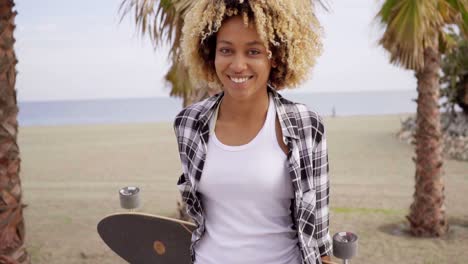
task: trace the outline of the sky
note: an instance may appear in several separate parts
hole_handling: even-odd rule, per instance
[[[163,79],[168,68],[167,47],[154,49],[148,37],[141,37],[137,32],[131,15],[120,22],[119,6],[122,0],[83,0],[79,1],[65,0],[16,0],[17,15],[15,36],[16,40],[15,49],[19,62],[17,66],[18,73],[17,82],[18,100],[25,101],[73,100],[116,98],[140,98],[169,96],[170,87]],[[311,72],[310,79],[292,92],[346,92],[400,90],[416,90],[416,81],[411,71],[401,69],[389,63],[389,55],[377,44],[382,30],[374,19],[381,1],[373,0],[327,0],[331,10],[327,12],[320,8],[317,12],[325,33],[323,41],[324,52]]]

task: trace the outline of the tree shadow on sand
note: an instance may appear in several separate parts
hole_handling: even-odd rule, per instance
[[[449,229],[446,235],[440,237],[440,239],[447,240],[453,240],[468,239],[468,217],[463,218],[457,217],[449,217],[448,219],[449,225]],[[401,222],[382,225],[377,229],[381,232],[394,236],[409,238],[420,239],[420,238],[412,236],[409,229],[409,224],[405,221],[401,221]]]

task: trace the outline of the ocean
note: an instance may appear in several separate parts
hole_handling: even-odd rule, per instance
[[[19,101],[19,126],[42,126],[57,125],[90,124],[136,123],[155,122],[172,122],[173,118],[182,108],[182,99],[163,97],[152,98],[110,99],[64,101]],[[415,101],[417,94],[416,90],[404,90],[399,91],[383,91],[316,93],[282,93],[285,98],[305,104],[323,116],[329,116],[334,114],[338,116],[395,114],[416,112],[416,105]]]

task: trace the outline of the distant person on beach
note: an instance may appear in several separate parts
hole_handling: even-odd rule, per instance
[[[174,124],[183,172],[178,181],[178,185],[187,208],[187,213],[198,226],[192,234],[191,254],[193,263],[200,264],[240,263],[259,264],[306,264],[329,263],[332,243],[329,233],[329,187],[327,146],[323,121],[319,115],[305,106],[285,99],[277,91],[287,87],[293,87],[307,79],[307,74],[321,50],[320,35],[321,30],[309,1],[199,0],[185,18],[182,42],[182,57],[192,79],[199,86],[204,85],[222,90],[218,94],[186,108],[177,115]]]

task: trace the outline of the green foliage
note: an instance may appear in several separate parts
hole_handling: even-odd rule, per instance
[[[162,8],[166,10],[171,7],[172,3],[171,0],[161,0],[160,6],[161,4]]]
[[[389,0],[384,3],[380,12],[381,20],[384,23],[388,23],[390,19],[390,17],[395,6],[398,1],[399,0]]]
[[[462,29],[466,37],[467,34],[468,36],[468,1],[464,0],[460,1],[461,0],[446,0],[450,5],[452,8],[459,11],[462,19],[461,29]]]
[[[190,81],[186,68],[182,65],[180,61],[175,61],[172,65],[165,77],[166,81],[170,82],[172,85],[172,89],[170,93],[171,96],[180,97],[185,98],[183,99],[188,100],[187,96],[190,95],[193,90],[193,86]]]
[[[451,50],[448,54],[443,57],[442,62],[442,67],[443,75],[441,79],[441,96],[446,98],[446,101],[441,105],[448,110],[454,112],[456,104],[460,107],[468,114],[468,106],[464,99],[467,95],[466,89],[468,81],[468,39],[460,34],[451,33],[450,35],[453,40],[457,43],[455,48]]]

